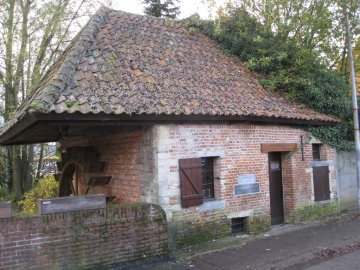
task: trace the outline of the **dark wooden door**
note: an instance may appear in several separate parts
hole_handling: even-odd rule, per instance
[[[329,176],[329,170],[328,166],[321,166],[319,167],[313,167],[313,172],[314,192],[314,200],[317,201],[329,200],[330,198]]]
[[[273,153],[269,153],[269,177],[270,199],[271,221],[271,225],[279,224],[284,222],[284,218],[283,195],[282,175],[281,160],[281,153],[275,152],[271,152]]]

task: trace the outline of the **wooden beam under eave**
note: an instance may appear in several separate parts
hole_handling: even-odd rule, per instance
[[[297,150],[297,144],[295,143],[275,143],[273,144],[261,144],[261,151],[262,153],[277,152],[292,152]]]

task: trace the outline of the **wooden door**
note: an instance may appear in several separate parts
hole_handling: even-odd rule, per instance
[[[284,222],[284,218],[283,195],[282,175],[281,160],[281,153],[277,152],[269,153],[269,178],[270,198],[271,225],[279,224]]]
[[[313,172],[314,192],[314,200],[317,201],[329,200],[330,198],[329,174],[329,170],[328,166],[321,166],[319,167],[313,167]]]

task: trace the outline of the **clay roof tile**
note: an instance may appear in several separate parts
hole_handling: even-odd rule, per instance
[[[228,115],[264,117],[310,121],[339,122],[336,118],[315,112],[300,105],[286,100],[276,93],[264,89],[255,78],[238,59],[224,55],[217,45],[207,37],[199,32],[190,32],[179,23],[162,19],[131,14],[102,7],[74,39],[61,57],[48,72],[39,85],[25,101],[11,120],[0,130],[0,135],[21,119],[30,110],[36,110],[45,113],[69,113],[80,112],[84,114],[92,113],[123,114],[131,115],[141,113],[147,114],[186,115]]]

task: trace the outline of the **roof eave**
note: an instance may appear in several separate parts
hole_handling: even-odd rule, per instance
[[[33,111],[28,111],[28,112],[24,114],[22,118],[3,133],[0,137],[0,145],[8,145],[7,142],[8,141],[15,137],[16,137],[25,132],[33,125],[37,122],[37,118],[36,116],[37,114]]]
[[[151,124],[155,124],[158,122],[212,122],[216,121],[223,122],[221,121],[230,122],[249,122],[294,125],[300,125],[329,126],[334,126],[341,122],[340,120],[336,121],[312,119],[301,119],[289,118],[271,117],[248,115],[226,115],[192,114],[188,115],[182,114],[111,114],[101,113],[97,114],[91,113],[87,114],[77,113],[64,113],[60,114],[54,113],[44,114],[36,112],[32,114],[40,121],[48,121],[63,122],[80,121],[84,123],[90,123],[94,121],[98,123],[110,122],[146,122]]]
[[[334,126],[339,122],[327,121],[278,118],[251,116],[227,115],[177,115],[155,114],[134,114],[130,115],[126,114],[117,115],[100,113],[100,114],[63,113],[63,114],[52,113],[46,114],[35,111],[28,111],[17,124],[8,129],[0,138],[0,145],[13,145],[48,142],[61,140],[62,134],[62,130],[74,126],[78,127],[109,126],[144,126],[168,123],[178,124],[187,123],[226,123],[230,124],[243,123],[274,124],[298,126]],[[35,128],[39,134],[40,129],[51,131],[48,137],[39,138],[34,132]]]

